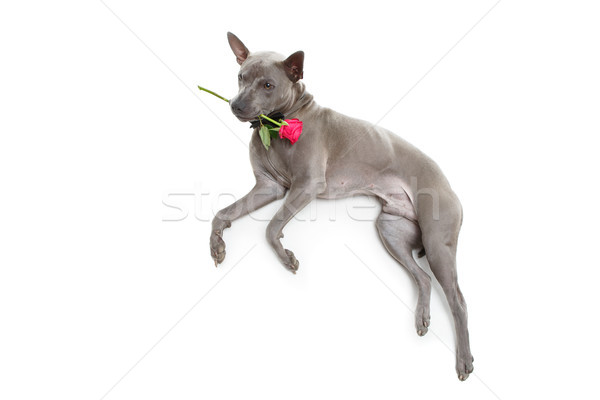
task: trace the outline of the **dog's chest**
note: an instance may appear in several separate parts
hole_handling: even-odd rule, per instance
[[[264,149],[262,143],[260,144],[261,150],[259,154],[259,160],[263,167],[281,184],[287,187],[290,187],[292,174],[291,157],[289,144],[280,139],[273,139],[269,150]]]

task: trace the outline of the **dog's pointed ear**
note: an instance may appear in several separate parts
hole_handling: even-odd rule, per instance
[[[297,51],[288,57],[283,63],[285,71],[289,79],[294,83],[303,78],[303,73],[304,51]]]
[[[236,57],[237,62],[241,65],[245,61],[248,56],[250,52],[238,37],[231,32],[227,32],[227,36],[229,44],[232,50]]]

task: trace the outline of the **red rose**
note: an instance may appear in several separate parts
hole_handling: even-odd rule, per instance
[[[293,144],[297,141],[300,136],[302,132],[303,122],[297,119],[284,120],[288,125],[282,125],[279,130],[279,134],[280,138],[286,138],[290,140],[291,144]]]

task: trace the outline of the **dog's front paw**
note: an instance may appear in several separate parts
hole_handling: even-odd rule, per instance
[[[456,370],[458,375],[459,380],[465,381],[474,370],[473,363],[474,359],[470,353],[464,356],[459,355],[457,358]]]
[[[415,322],[418,336],[424,336],[428,332],[428,328],[430,324],[430,316],[429,305],[424,305],[418,304],[415,314]]]
[[[210,246],[211,256],[213,259],[216,267],[221,263],[222,263],[224,259],[226,254],[225,249],[225,244],[222,238],[220,233],[217,231],[213,231],[210,238]]]
[[[295,274],[298,269],[299,265],[299,261],[295,257],[293,252],[285,248],[285,252],[288,258],[288,259],[283,262],[286,268],[290,270],[291,272]]]

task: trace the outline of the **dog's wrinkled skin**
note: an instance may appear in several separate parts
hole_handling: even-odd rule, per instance
[[[331,199],[358,194],[377,196],[381,201],[383,210],[375,222],[382,242],[391,255],[406,268],[416,281],[419,291],[416,313],[416,328],[419,335],[426,334],[430,321],[430,304],[431,282],[429,275],[420,268],[413,257],[413,250],[424,252],[431,269],[444,291],[454,318],[457,342],[456,369],[460,380],[465,380],[473,370],[473,359],[470,351],[466,304],[457,282],[456,257],[457,241],[462,219],[461,205],[439,167],[423,153],[396,135],[378,126],[342,115],[330,109],[318,106],[301,82],[304,54],[298,51],[287,58],[271,51],[251,53],[235,35],[228,33],[229,43],[240,65],[239,92],[230,102],[232,112],[240,121],[250,121],[262,113],[281,112],[288,118],[297,118],[303,122],[303,133],[293,147],[287,139],[274,139],[266,151],[255,129],[250,144],[250,157],[256,180],[254,188],[240,200],[218,212],[213,221],[210,242],[211,253],[216,265],[225,259],[225,245],[221,235],[231,222],[287,195],[283,204],[269,224],[266,232],[267,240],[283,264],[295,274],[300,264],[293,253],[282,246],[283,229],[293,216],[315,198]]]

